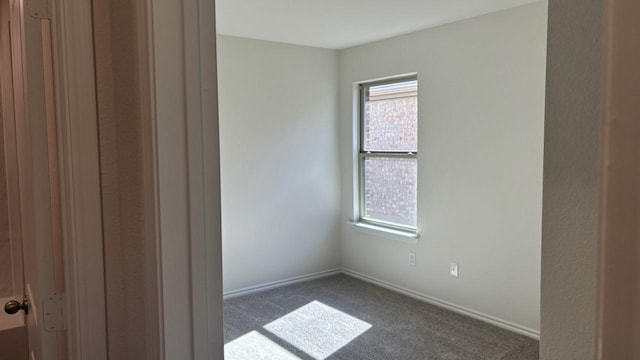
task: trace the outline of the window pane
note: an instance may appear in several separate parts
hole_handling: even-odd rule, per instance
[[[417,152],[417,80],[404,82],[367,87],[364,108],[364,134],[363,150],[368,151],[390,151]]]
[[[363,218],[388,222],[416,227],[417,207],[416,201],[417,195],[417,159],[378,157],[365,157],[364,162],[364,201]]]

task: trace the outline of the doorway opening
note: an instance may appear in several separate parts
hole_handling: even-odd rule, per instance
[[[397,305],[411,307],[410,314],[438,313],[473,318],[507,330],[508,337],[518,333],[522,342],[499,339],[503,353],[487,355],[507,358],[515,353],[536,360],[540,321],[542,186],[547,24],[546,1],[517,2],[506,8],[493,7],[496,2],[482,1],[484,7],[467,14],[449,4],[435,10],[430,2],[404,8],[395,3],[375,4],[365,10],[340,2],[317,9],[275,1],[242,6],[238,2],[217,0],[222,218],[222,247],[225,324],[225,341],[232,354],[255,353],[259,348],[284,354],[285,358],[366,358],[361,349],[375,349],[391,358],[421,351],[419,346],[396,347],[385,340],[409,336]],[[321,345],[304,343],[304,333],[324,333],[311,325],[319,322],[340,334],[339,320],[320,321],[332,316],[306,311],[317,302],[372,326],[345,342],[336,337],[331,353]],[[273,323],[296,327],[297,337],[273,330]],[[403,79],[413,80],[404,92],[389,86]],[[445,345],[441,351],[483,352],[470,343],[468,348],[453,350]],[[388,318],[365,309],[387,308]],[[417,113],[417,129],[410,126],[409,116]],[[309,319],[305,329],[298,317]],[[441,18],[425,20],[425,13]],[[416,147],[401,147],[414,140]]]

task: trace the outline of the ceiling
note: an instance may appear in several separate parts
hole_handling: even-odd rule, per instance
[[[334,49],[343,49],[467,18],[538,1],[539,0],[216,0],[217,23],[218,33],[242,37]]]

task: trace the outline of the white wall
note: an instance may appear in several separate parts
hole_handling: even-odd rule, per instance
[[[339,267],[339,136],[337,118],[337,93],[338,55],[336,51],[218,35],[218,54],[219,96],[221,148],[223,267],[224,288],[226,292]]]
[[[538,332],[540,318],[541,226],[546,27],[546,2],[540,2],[341,51],[340,67],[340,109],[342,156],[342,265],[347,268],[471,310],[503,320],[532,333]],[[355,82],[417,71],[419,82],[419,183],[418,225],[421,236],[416,245],[358,231],[347,222],[352,213],[353,169],[352,89]],[[448,275],[449,261],[459,261],[460,276],[457,280]],[[409,267],[408,252],[417,253],[417,267]]]
[[[551,0],[549,4],[549,29],[547,71],[548,76],[545,128],[544,187],[542,262],[542,307],[540,354],[542,360],[561,359],[566,360],[593,359],[595,354],[596,268],[598,209],[598,152],[603,48],[602,41],[604,4],[602,0]]]

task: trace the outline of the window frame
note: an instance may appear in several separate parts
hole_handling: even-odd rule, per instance
[[[362,224],[385,230],[397,231],[409,234],[417,237],[417,226],[412,226],[365,217],[365,184],[364,163],[367,158],[390,158],[415,159],[417,168],[418,151],[413,152],[399,151],[364,151],[364,145],[366,89],[372,87],[383,85],[413,81],[419,82],[416,74],[411,75],[364,82],[357,84],[358,109],[357,118],[357,183],[357,203],[355,207],[357,214],[357,224]],[[416,214],[417,212],[417,182],[418,174],[416,174]]]

